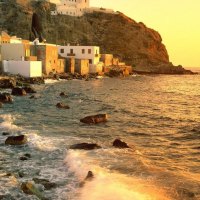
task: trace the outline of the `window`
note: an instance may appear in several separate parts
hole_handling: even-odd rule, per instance
[[[73,49],[70,49],[70,54],[73,54]]]
[[[60,53],[64,53],[64,49],[60,49]]]
[[[82,54],[85,54],[85,49],[82,49]]]
[[[89,64],[92,64],[92,59],[89,59]]]
[[[88,49],[88,54],[91,54],[91,49]]]

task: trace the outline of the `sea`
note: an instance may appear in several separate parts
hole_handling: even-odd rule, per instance
[[[200,200],[200,75],[134,75],[127,78],[109,78],[93,79],[89,81],[81,80],[59,81],[46,80],[46,84],[32,86],[37,90],[36,99],[30,99],[30,95],[22,97],[14,97],[13,104],[4,104],[0,111],[0,199],[7,200],[35,200],[39,199],[60,200]],[[28,144],[19,146],[10,146],[4,144],[7,137],[1,134],[6,131],[12,135],[18,135],[25,134],[28,138]],[[108,115],[108,122],[94,125],[81,124],[80,119],[86,116],[103,113]],[[27,181],[32,182],[44,198],[34,195],[24,194],[19,185]],[[103,148],[89,151],[83,150],[72,150],[69,146],[80,143],[96,143]],[[43,185],[33,182],[33,178],[46,179],[57,186],[46,190]],[[120,139],[129,145],[130,149],[119,149],[112,146],[114,139]],[[58,109],[55,105],[59,102],[69,105],[71,109]],[[91,180],[85,180],[88,171],[92,171],[94,176]],[[19,160],[26,153],[32,156],[27,160]],[[60,92],[65,92],[68,97],[60,97]],[[12,92],[8,88],[5,92]]]

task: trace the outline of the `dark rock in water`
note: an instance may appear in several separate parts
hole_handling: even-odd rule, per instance
[[[67,94],[65,92],[61,92],[60,95],[62,97],[67,97]]]
[[[64,103],[57,103],[56,107],[62,109],[69,109],[71,108],[67,105],[62,104]]]
[[[101,147],[99,145],[91,143],[92,144],[86,143],[82,143],[78,144],[75,144],[70,146],[70,149],[74,149],[87,150],[100,149]]]
[[[27,143],[27,136],[23,135],[19,135],[21,136],[11,136],[6,139],[5,144],[8,145],[22,145]]]
[[[0,102],[3,103],[12,103],[13,101],[13,100],[10,94],[8,93],[0,93]]]
[[[50,182],[50,181],[45,179],[33,178],[33,180],[36,184],[40,184],[44,186],[46,190],[49,190],[56,187],[57,186],[56,183]]]
[[[36,93],[35,89],[34,88],[30,86],[25,86],[27,87],[23,87],[23,88],[26,92],[27,93]]]
[[[85,179],[86,180],[90,180],[94,178],[94,175],[92,171],[88,171],[88,173]]]
[[[1,78],[0,81],[0,88],[2,88],[6,89],[16,87],[16,80],[14,78],[6,77],[5,78]]]
[[[3,106],[3,103],[0,102],[0,108],[4,107]]]
[[[97,124],[98,123],[107,122],[107,114],[97,114],[99,115],[88,116],[80,120],[80,122],[82,122],[88,124]]]
[[[32,195],[36,195],[39,199],[43,200],[47,200],[46,199],[44,196],[38,189],[35,185],[34,183],[30,182],[26,182],[21,184],[21,189],[25,194]]]
[[[113,142],[113,146],[117,148],[130,148],[126,143],[121,141],[122,140],[117,139]]]
[[[17,96],[23,96],[27,94],[25,90],[22,88],[16,87],[12,89],[12,93],[10,94]]]
[[[26,156],[24,157],[31,158],[31,154],[27,153],[23,155]]]
[[[30,99],[35,99],[36,98],[35,95],[33,95],[28,98]]]
[[[3,136],[7,136],[11,134],[7,132],[3,132],[2,134]]]
[[[24,156],[22,156],[19,158],[21,161],[25,161],[29,159],[28,158]]]
[[[29,187],[28,183],[22,183],[21,186],[21,190],[26,194],[32,195],[33,193],[29,188]],[[30,183],[30,185],[31,185],[31,184]]]

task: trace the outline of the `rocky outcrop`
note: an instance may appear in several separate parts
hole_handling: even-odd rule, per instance
[[[88,124],[95,124],[105,122],[107,122],[107,118],[108,118],[107,114],[100,114],[96,115],[88,116],[87,117],[80,119],[80,122]]]
[[[43,185],[46,190],[49,190],[56,187],[56,183],[51,182],[48,180],[47,179],[33,178],[33,180],[36,184],[40,184]]]
[[[117,148],[130,148],[127,144],[119,139],[117,139],[113,142],[113,146]]]
[[[75,144],[70,146],[70,149],[74,149],[85,150],[92,150],[102,148],[98,145],[93,143],[82,143],[78,144]]]
[[[27,143],[28,142],[27,137],[28,136],[22,135],[18,136],[10,136],[6,139],[5,144],[8,145],[22,145]]]
[[[22,88],[16,87],[12,89],[12,93],[10,94],[17,96],[25,96],[27,94],[25,90]]]
[[[148,27],[140,21],[139,23],[119,12],[116,14],[110,14],[94,12],[95,13],[88,13],[81,17],[75,17],[63,15],[51,16],[50,11],[55,9],[55,5],[44,1],[29,1],[25,4],[19,1],[11,0],[7,0],[0,14],[0,24],[3,30],[8,30],[8,33],[12,35],[16,35],[25,39],[29,38],[31,20],[33,12],[36,12],[40,18],[43,25],[43,30],[45,37],[49,43],[53,43],[60,44],[67,43],[85,45],[93,45],[100,46],[102,53],[110,53],[127,63],[127,65],[132,65],[137,72],[142,73],[165,73],[170,74],[175,73],[179,74],[190,73],[189,71],[185,70],[181,67],[174,67],[169,61],[169,57],[165,46],[162,42],[162,38],[158,32]]]
[[[3,103],[12,103],[13,101],[13,100],[10,94],[8,93],[0,93],[0,102]]]
[[[1,77],[0,80],[0,88],[4,88],[4,89],[16,87],[16,80],[13,78],[5,77]]]

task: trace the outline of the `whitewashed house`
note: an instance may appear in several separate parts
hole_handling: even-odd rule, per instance
[[[103,71],[103,64],[104,63],[100,62],[100,48],[97,46],[71,46],[67,45],[69,46],[58,46],[58,54],[63,57],[66,58],[74,57],[76,59],[89,60],[89,73],[99,73]]]
[[[82,16],[84,14],[84,10],[87,8],[89,8],[89,0],[60,0],[59,4],[57,1],[56,6],[56,10],[51,12],[52,15],[62,14],[66,15],[77,16]],[[52,2],[54,1],[49,0]]]

